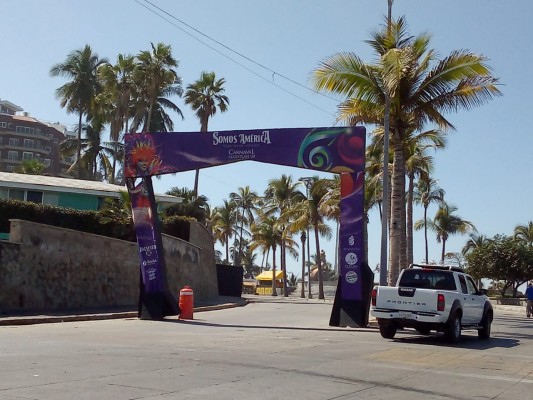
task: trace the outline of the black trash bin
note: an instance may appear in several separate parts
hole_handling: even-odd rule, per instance
[[[221,264],[216,265],[218,284],[218,291],[220,296],[224,296],[241,297],[242,292],[243,280],[243,275],[244,269],[240,266],[227,265]]]

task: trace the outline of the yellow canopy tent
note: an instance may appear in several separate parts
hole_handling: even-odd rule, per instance
[[[256,280],[261,281],[272,281],[273,273],[273,271],[265,271],[255,277]],[[279,270],[277,270],[275,276],[275,280],[281,280],[283,277],[283,271]]]

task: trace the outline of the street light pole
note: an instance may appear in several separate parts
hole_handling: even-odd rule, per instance
[[[307,257],[308,279],[308,299],[312,299],[311,280],[310,256],[310,247],[309,226],[307,226]],[[309,200],[309,191],[315,179],[314,177],[301,177],[298,181],[303,182],[306,188],[306,199]]]
[[[302,231],[301,235],[302,251],[302,266],[301,289],[301,293],[300,297],[305,299],[305,289],[304,285],[305,281],[304,277],[305,273],[305,252],[306,232]]]

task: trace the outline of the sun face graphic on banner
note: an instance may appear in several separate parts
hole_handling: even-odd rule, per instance
[[[148,176],[176,172],[176,168],[169,165],[165,165],[162,161],[152,138],[151,134],[133,134],[130,143],[131,147],[126,157],[125,177]]]

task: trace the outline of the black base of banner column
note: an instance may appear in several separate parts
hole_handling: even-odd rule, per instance
[[[331,315],[329,324],[330,326],[347,327],[365,327],[368,325],[371,294],[374,284],[374,274],[368,265],[364,263],[361,269],[362,288],[363,294],[363,300],[346,300],[342,298],[341,287],[341,280],[339,279]]]
[[[138,318],[145,320],[162,320],[165,316],[179,315],[182,311],[179,307],[178,302],[171,293],[168,291],[166,292],[144,293],[140,292],[139,303]]]

